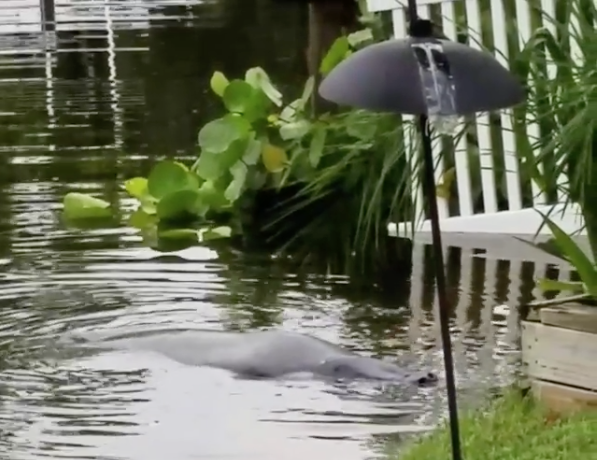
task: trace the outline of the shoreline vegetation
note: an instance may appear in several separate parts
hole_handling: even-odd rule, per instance
[[[597,412],[583,412],[559,414],[545,408],[529,396],[524,397],[518,392],[512,391],[493,401],[482,410],[475,410],[463,413],[460,420],[463,456],[468,460],[561,460],[578,459],[593,460],[597,459]],[[450,431],[446,421],[432,432],[417,438],[398,449],[390,449],[388,460],[437,460],[450,458]]]

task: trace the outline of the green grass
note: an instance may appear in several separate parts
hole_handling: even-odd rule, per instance
[[[461,417],[461,435],[463,446],[463,459],[471,460],[597,460],[597,412],[571,414],[559,417],[541,407],[528,398],[524,399],[517,395],[507,395],[497,400],[486,410],[467,413]],[[451,458],[451,451],[448,426],[446,424],[430,434],[422,437],[390,455],[390,460],[447,460]]]

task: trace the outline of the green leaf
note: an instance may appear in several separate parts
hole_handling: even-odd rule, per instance
[[[345,59],[350,50],[350,45],[348,40],[346,36],[343,36],[336,39],[323,59],[320,66],[320,71],[324,76],[330,73],[333,68]]]
[[[180,229],[173,229],[163,230],[159,231],[157,236],[163,239],[188,240],[196,242],[199,242],[198,234],[197,230],[191,229],[182,228]]]
[[[226,151],[234,141],[248,136],[251,129],[250,123],[242,117],[233,115],[228,115],[212,121],[208,123],[199,131],[198,142],[202,150],[206,150],[215,153],[220,153]]]
[[[110,203],[104,200],[82,193],[72,192],[65,195],[63,199],[63,208],[65,217],[70,220],[102,218],[111,217],[112,213],[110,207]]]
[[[224,92],[223,99],[225,106],[230,112],[241,113],[241,114],[247,111],[250,106],[252,105],[255,98],[255,89],[247,82],[240,80],[233,80],[226,88]]]
[[[197,189],[199,185],[199,181],[196,175],[189,171],[189,169],[181,163],[168,160],[158,163],[152,170],[148,178],[147,188],[150,194],[158,200],[165,196],[181,190],[192,189]]]
[[[195,170],[198,176],[207,181],[213,181],[218,179],[226,170],[219,158],[218,154],[208,151],[203,151],[196,163]]]
[[[286,165],[288,161],[287,155],[284,149],[281,148],[268,143],[263,145],[262,150],[262,161],[265,168],[268,172],[273,173],[280,172]]]
[[[286,123],[296,122],[298,116],[302,114],[304,107],[303,101],[301,99],[297,99],[286,106],[281,112],[279,116],[279,121]]]
[[[352,33],[347,36],[347,40],[350,46],[356,47],[362,44],[374,39],[371,29],[367,28]]]
[[[537,280],[537,286],[543,291],[560,291],[581,292],[585,292],[585,287],[584,283],[580,282],[561,281],[557,280],[552,280],[544,278]]]
[[[317,124],[314,131],[310,146],[309,153],[309,161],[312,167],[317,167],[321,159],[324,150],[327,132],[326,128],[321,124]]]
[[[233,179],[227,188],[224,193],[225,198],[232,203],[236,201],[241,195],[245,185],[245,181],[247,176],[248,170],[247,166],[241,161],[240,161],[233,165],[230,169]]]
[[[205,150],[201,153],[196,167],[196,171],[198,176],[206,180],[216,181],[234,165],[238,160],[242,158],[246,150],[249,140],[245,137],[232,142],[225,151],[217,153]]]
[[[148,188],[148,182],[147,178],[140,177],[136,177],[125,181],[124,185],[125,189],[129,194],[130,196],[141,200],[149,193]]]
[[[562,252],[566,255],[570,262],[578,273],[588,292],[592,297],[597,298],[597,271],[594,264],[568,234],[567,234],[546,215],[538,211],[542,215],[554,238],[556,243]]]
[[[242,157],[243,162],[248,165],[256,165],[260,159],[263,143],[253,137],[249,140],[244,153]]]
[[[131,196],[138,199],[140,203],[140,209],[147,214],[155,215],[156,211],[155,204],[156,206],[157,200],[150,195],[148,188],[148,179],[141,177],[137,177],[126,181],[124,185],[125,189],[129,194]]]
[[[442,173],[440,178],[436,185],[436,196],[443,198],[447,200],[451,198],[452,193],[451,193],[453,185],[456,179],[456,171],[455,167],[452,167]]]
[[[225,238],[229,238],[232,234],[232,229],[227,226],[221,226],[208,229],[200,229],[198,233],[199,233],[199,241],[203,242],[211,240]]]
[[[311,123],[306,120],[298,120],[298,121],[287,123],[281,126],[279,131],[282,139],[285,140],[299,139],[303,137],[310,131],[311,127]]]
[[[223,97],[226,107],[230,112],[243,115],[243,117],[247,122],[251,123],[258,120],[267,118],[271,103],[262,90],[255,88],[245,81],[239,80],[233,80],[226,89]]]
[[[146,213],[151,215],[155,215],[157,211],[156,210],[156,205],[158,201],[158,200],[154,198],[150,195],[148,194],[140,200],[140,209],[144,211]]]
[[[353,119],[348,122],[346,128],[347,134],[360,140],[367,141],[372,141],[377,135],[378,127],[378,123],[368,119]]]
[[[301,103],[301,110],[305,110],[304,109],[309,101],[313,93],[315,85],[315,78],[311,75],[307,80],[304,87],[303,92],[300,99]]]
[[[160,220],[181,220],[204,216],[208,209],[206,205],[202,202],[200,192],[196,189],[188,189],[186,190],[179,190],[165,196],[157,203],[157,215]]]
[[[298,99],[284,107],[279,116],[275,121],[279,123],[280,121],[286,123],[294,122],[295,121],[300,109],[301,101],[302,100]]]
[[[210,86],[213,92],[218,96],[223,97],[224,93],[229,83],[228,79],[225,76],[222,72],[217,71],[213,73],[213,74],[210,80]]]
[[[243,116],[251,123],[258,121],[267,121],[270,113],[271,103],[267,97],[261,92],[256,91],[255,96],[252,101],[251,105],[248,106]]]
[[[278,107],[282,105],[282,94],[273,86],[269,77],[263,69],[259,67],[253,67],[255,68],[248,69],[245,75],[245,81],[255,88],[260,90]]]
[[[156,225],[157,222],[156,217],[147,213],[142,209],[138,209],[130,215],[128,219],[128,226],[139,229],[143,229],[151,226]]]
[[[202,185],[198,192],[201,203],[207,207],[207,208],[217,210],[228,207],[230,206],[230,202],[225,198],[223,191],[217,188],[215,184],[211,181],[205,181]]]

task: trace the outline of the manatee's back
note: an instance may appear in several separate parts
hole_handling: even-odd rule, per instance
[[[245,374],[268,376],[279,376],[284,374],[309,371],[330,357],[350,353],[337,346],[310,336],[284,331],[254,331],[245,333],[203,330],[161,330],[99,337],[87,336],[86,344],[94,348],[146,351],[157,352],[181,363],[189,365],[218,367]]]
[[[193,365],[210,365],[225,361],[227,357],[235,355],[241,357],[251,352],[245,347],[241,347],[236,337],[238,333],[204,330],[178,330],[166,329],[119,334],[106,335],[88,334],[84,335],[85,346],[95,348],[117,350],[146,351],[159,353],[184,364]]]
[[[247,342],[252,345],[251,358],[244,362],[252,367],[254,372],[274,376],[308,371],[312,371],[323,362],[331,357],[350,354],[349,352],[335,345],[308,335],[283,331],[258,331],[249,333],[252,337]]]

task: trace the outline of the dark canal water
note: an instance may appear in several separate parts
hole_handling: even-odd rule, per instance
[[[35,18],[34,2],[14,0],[0,9],[6,24],[19,12],[21,24],[0,26],[0,294],[0,458],[17,460],[49,458],[147,460],[233,459],[292,460],[341,458],[345,460],[376,458],[410,434],[431,428],[445,412],[442,385],[439,390],[337,389],[321,383],[242,381],[220,371],[187,367],[154,355],[114,352],[78,359],[54,359],[46,349],[65,328],[110,329],[152,324],[219,329],[278,328],[301,331],[370,353],[383,351],[442,372],[429,263],[425,263],[423,248],[415,248],[412,280],[396,280],[406,287],[399,297],[379,289],[357,290],[344,277],[292,271],[274,259],[202,248],[164,255],[143,247],[139,237],[127,227],[106,231],[70,231],[62,226],[58,212],[61,198],[68,191],[93,192],[127,210],[132,204],[118,187],[124,178],[145,174],[154,160],[166,156],[186,158],[194,154],[197,129],[218,108],[207,87],[213,70],[241,76],[248,67],[260,65],[287,88],[293,88],[304,79],[305,15],[297,7],[260,0],[221,0],[215,3],[160,6],[158,1],[84,2],[85,7],[58,1],[58,51],[43,54],[39,35],[20,33],[33,30],[22,23]],[[533,266],[487,260],[452,248],[449,255],[451,295],[456,306],[453,326],[458,376],[463,395],[472,400],[509,380],[516,365],[516,319],[507,306],[530,294]]]

